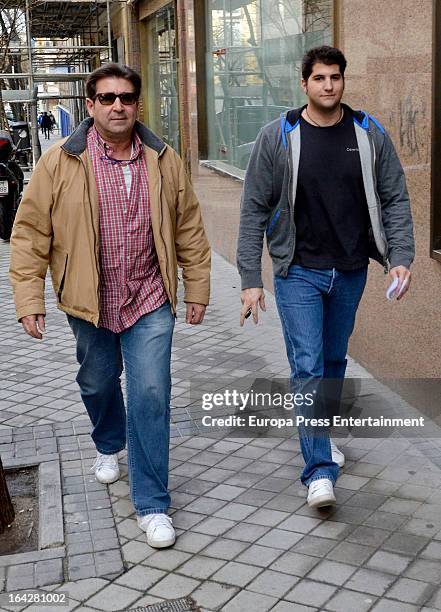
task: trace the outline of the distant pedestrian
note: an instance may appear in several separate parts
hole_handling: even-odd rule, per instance
[[[52,133],[57,126],[57,123],[55,117],[52,112],[49,112],[49,117],[51,121],[51,131]]]
[[[42,130],[46,139],[50,140],[50,134],[52,126],[52,122],[50,117],[48,113],[44,112],[42,117],[41,124]]]

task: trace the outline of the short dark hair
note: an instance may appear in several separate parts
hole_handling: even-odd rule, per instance
[[[306,82],[312,73],[314,64],[317,63],[322,63],[328,65],[338,64],[341,74],[344,78],[344,73],[346,68],[347,62],[345,57],[339,49],[325,45],[310,49],[304,56],[302,62],[302,77]]]
[[[138,98],[141,91],[141,77],[136,71],[126,65],[110,62],[112,63],[105,63],[91,73],[86,80],[86,94],[89,99],[94,99],[96,95],[96,85],[99,80],[104,78],[111,77],[123,78],[131,82]]]

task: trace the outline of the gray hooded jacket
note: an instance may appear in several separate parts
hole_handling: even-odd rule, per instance
[[[294,215],[301,142],[300,117],[303,107],[284,113],[280,119],[272,122],[262,128],[256,139],[246,173],[242,197],[237,259],[238,268],[242,281],[242,288],[262,287],[261,266],[263,239],[265,232],[269,252],[272,258],[274,274],[286,277],[294,256],[296,235]],[[363,180],[370,219],[369,237],[370,243],[370,257],[382,263],[386,271],[391,267],[402,265],[409,268],[414,258],[413,226],[409,199],[404,172],[391,139],[379,122],[370,115],[343,105],[345,112],[350,113],[353,117],[361,164]]]

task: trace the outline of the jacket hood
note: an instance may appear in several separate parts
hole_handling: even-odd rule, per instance
[[[280,121],[281,139],[286,150],[288,146],[286,135],[293,130],[298,127],[300,120],[301,113],[307,106],[306,104],[300,107],[281,114]],[[372,122],[379,129],[382,134],[385,134],[385,129],[376,118],[361,110],[354,110],[347,105],[342,103],[342,108],[353,117],[353,120],[364,130],[368,131],[370,122]]]
[[[75,155],[79,155],[85,151],[87,146],[87,133],[94,122],[92,117],[88,117],[82,121],[74,131],[61,146],[62,149],[69,154]],[[162,152],[166,145],[166,143],[157,136],[149,129],[140,122],[136,120],[134,127],[144,145],[145,145],[156,151],[158,155]]]

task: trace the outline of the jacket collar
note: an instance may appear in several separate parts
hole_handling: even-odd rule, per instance
[[[79,155],[85,151],[87,146],[87,132],[93,124],[93,118],[89,117],[82,121],[74,131],[61,146],[62,149],[69,154],[75,155]],[[134,127],[143,144],[149,147],[158,153],[158,155],[165,149],[165,142],[158,137],[149,129],[137,120]]]
[[[290,124],[292,128],[296,125],[299,119],[302,112],[306,106],[306,104],[293,110],[287,111],[286,117],[286,121]],[[349,106],[343,103],[342,102],[342,106],[345,112],[347,112],[351,115],[361,124],[365,118],[366,114],[362,111],[354,110]]]

